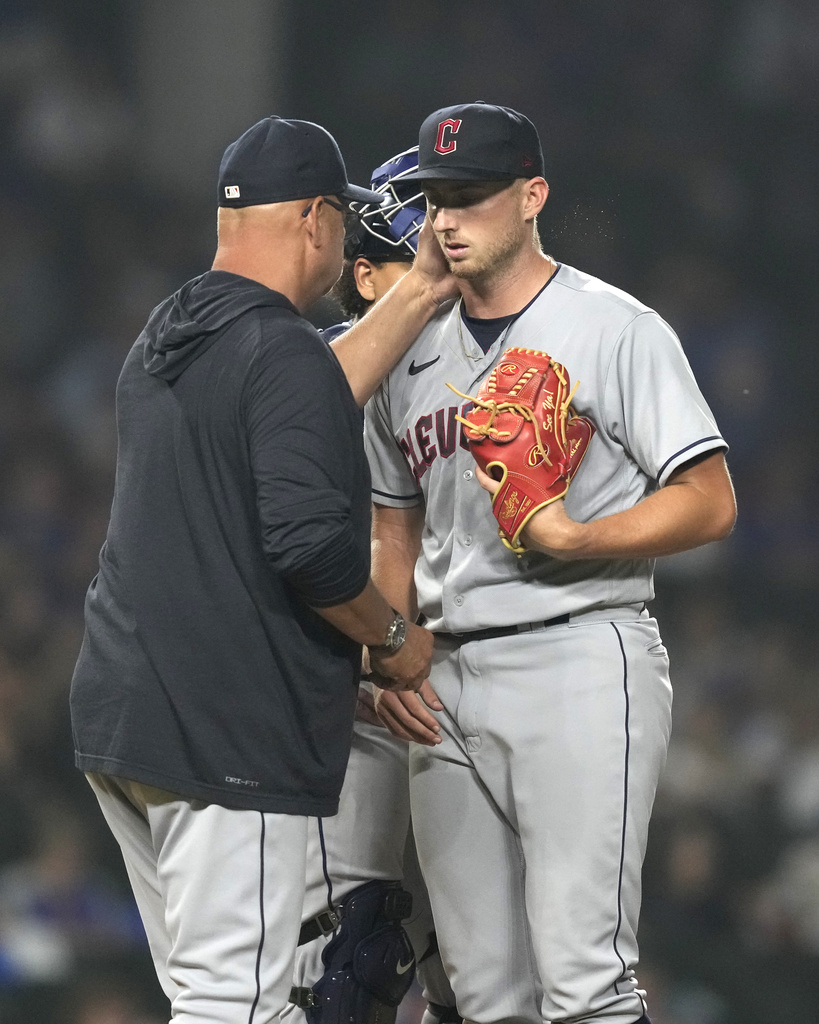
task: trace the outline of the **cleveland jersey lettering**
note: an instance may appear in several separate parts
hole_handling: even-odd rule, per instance
[[[469,445],[465,435],[463,426],[455,419],[459,414],[462,418],[472,407],[472,402],[466,402],[461,407],[451,406],[446,409],[438,409],[432,414],[424,414],[416,420],[414,428],[408,428],[404,435],[398,442],[418,483],[424,474],[438,456],[448,458],[454,453],[457,443],[465,450],[469,452]]]

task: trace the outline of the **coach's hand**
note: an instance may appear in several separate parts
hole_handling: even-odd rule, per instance
[[[441,712],[444,707],[427,680],[417,693],[387,691],[375,686],[373,690],[375,709],[378,716],[391,733],[401,739],[431,746],[441,743],[440,724],[428,708]]]
[[[460,290],[456,279],[451,273],[442,249],[427,214],[418,237],[418,247],[416,257],[408,276],[419,277],[429,289],[435,302],[440,303],[460,295]]]
[[[433,633],[408,621],[406,638],[400,648],[394,653],[384,654],[370,649],[370,663],[373,674],[380,686],[393,690],[407,690],[418,691],[429,675],[434,639]]]

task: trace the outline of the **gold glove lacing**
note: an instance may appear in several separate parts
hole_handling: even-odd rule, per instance
[[[547,465],[553,466],[541,438],[539,421],[529,406],[509,401],[498,402],[493,399],[487,400],[464,394],[448,382],[447,387],[461,397],[470,401],[476,406],[489,412],[490,416],[486,424],[476,425],[456,414],[456,420],[478,434],[489,437],[496,417],[503,412],[513,412],[533,425],[536,439],[534,450],[540,454]],[[578,380],[568,397],[555,409],[555,415],[559,421],[564,450],[567,444],[565,425],[571,400],[579,384]],[[567,382],[560,365],[552,361],[550,365],[565,388]],[[533,369],[524,374],[515,386],[514,390],[519,391],[536,371]],[[495,436],[511,436],[511,431],[496,430]]]

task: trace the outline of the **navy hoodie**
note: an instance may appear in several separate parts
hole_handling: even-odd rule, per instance
[[[114,501],[98,571],[86,597],[86,631],[70,691],[77,766],[82,770],[117,775],[225,806],[281,813],[327,815],[335,813],[349,753],[361,649],[311,609],[339,604],[360,594],[369,577],[370,479],[363,448],[360,413],[335,355],[284,296],[244,277],[213,270],[192,281],[155,309],[127,358],[117,386],[118,457]]]

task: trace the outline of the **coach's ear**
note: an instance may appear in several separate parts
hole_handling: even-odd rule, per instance
[[[314,248],[321,249],[331,243],[334,236],[331,223],[334,212],[331,207],[327,204],[322,196],[318,196],[312,199],[300,201],[299,205],[303,206],[301,213],[304,228]]]
[[[362,298],[369,303],[375,302],[376,296],[376,290],[373,278],[374,267],[370,261],[360,256],[355,262],[353,269],[353,273],[356,286]]]
[[[526,220],[530,220],[537,216],[544,206],[549,194],[549,186],[543,177],[535,177],[524,181],[523,188],[524,210],[524,216]]]

